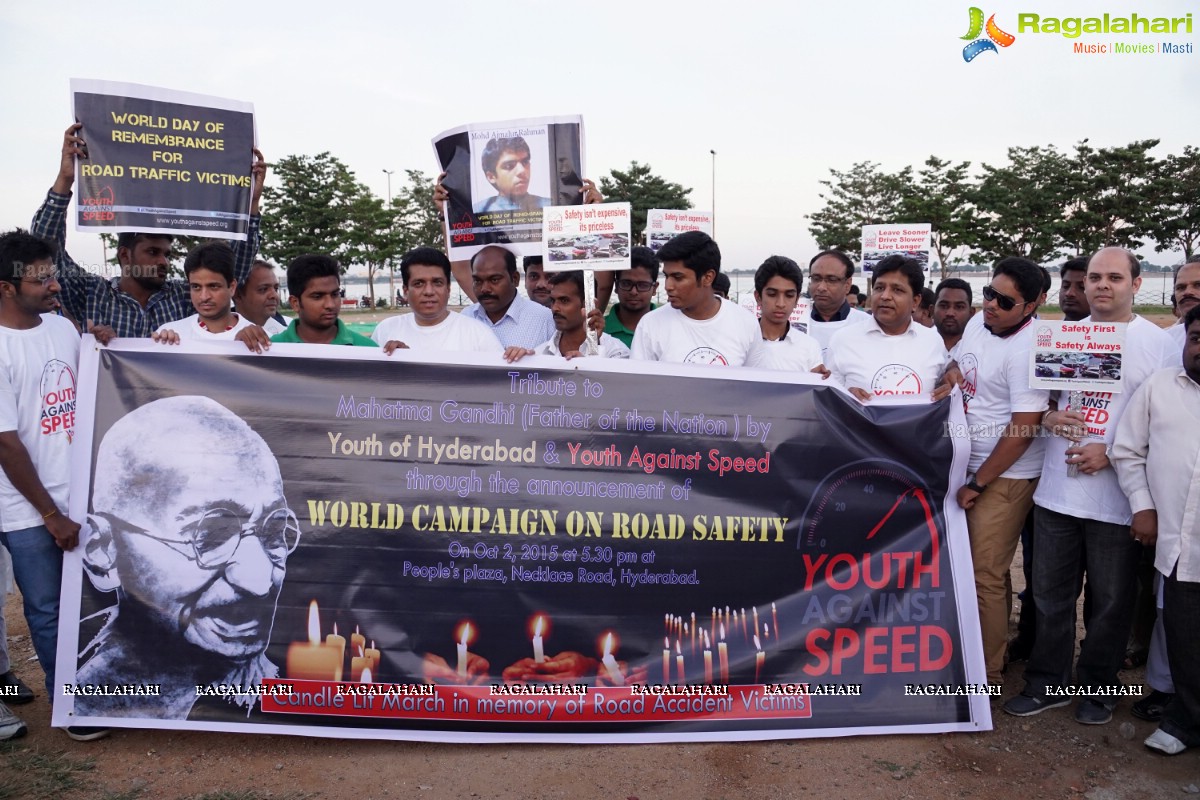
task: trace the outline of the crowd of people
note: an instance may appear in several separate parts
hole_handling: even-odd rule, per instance
[[[167,278],[172,237],[156,233],[122,233],[117,244],[121,274],[107,279],[80,268],[65,251],[66,212],[83,139],[74,125],[65,136],[59,174],[29,230],[0,235],[0,541],[8,549],[49,697],[53,696],[61,554],[78,546],[80,523],[67,518],[67,454],[74,422],[73,377],[83,331],[105,344],[117,337],[150,337],[159,343],[234,340],[259,353],[277,343],[331,344],[425,351],[493,353],[509,363],[530,356],[612,358],[809,373],[865,402],[901,395],[938,402],[959,388],[966,417],[970,456],[966,479],[954,498],[966,512],[987,682],[1002,685],[1007,663],[1025,659],[1024,688],[1001,706],[1006,713],[1024,717],[1076,701],[1074,719],[1083,724],[1106,724],[1127,689],[1120,678],[1134,634],[1146,652],[1149,692],[1132,704],[1132,714],[1160,723],[1145,745],[1169,755],[1200,744],[1200,640],[1191,629],[1191,612],[1200,611],[1200,258],[1175,270],[1173,304],[1178,323],[1166,330],[1134,313],[1134,299],[1141,282],[1139,260],[1127,250],[1110,247],[1060,266],[1059,308],[1069,321],[1126,324],[1120,392],[1052,392],[1029,385],[1035,320],[1046,305],[1052,279],[1048,270],[1021,256],[998,260],[977,310],[971,284],[953,277],[927,288],[921,263],[897,254],[875,264],[865,296],[855,288],[856,263],[836,249],[819,253],[804,267],[783,256],[767,257],[754,276],[757,315],[720,295],[721,248],[704,232],[681,233],[658,250],[632,247],[629,269],[600,277],[592,309],[583,271],[546,271],[541,261],[502,244],[483,247],[467,262],[455,262],[434,247],[415,247],[399,261],[409,312],[383,320],[367,338],[342,322],[341,266],[329,254],[300,255],[285,268],[291,319],[279,315],[279,286],[273,266],[258,259],[258,204],[267,167],[256,151],[250,233],[243,243],[206,242],[186,254],[183,280]],[[1008,641],[1013,599],[1010,575],[1017,547],[1023,546],[1025,581],[1017,639]],[[0,684],[10,705],[34,698],[0,654]],[[0,739],[20,736],[26,725],[0,704]],[[460,312],[448,308],[451,285],[456,279],[474,302]],[[1085,636],[1076,652],[1076,607],[1083,594]],[[67,734],[82,741],[106,735],[105,729],[74,727]],[[798,302],[806,295],[812,308],[805,323],[791,321]],[[653,304],[661,278],[668,303]],[[589,181],[586,200],[600,200]]]

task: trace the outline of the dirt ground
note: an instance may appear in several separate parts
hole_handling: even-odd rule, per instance
[[[1084,726],[1073,722],[1073,707],[1055,709],[1033,718],[1010,718],[992,701],[994,731],[980,734],[918,735],[737,743],[645,745],[464,745],[344,740],[281,736],[120,729],[98,742],[76,743],[49,726],[50,711],[17,596],[13,594],[5,607],[14,670],[40,693],[35,702],[15,709],[30,726],[26,738],[0,745],[0,800],[22,798],[68,800],[131,800],[135,798],[206,800],[261,800],[265,798],[572,798],[805,798],[875,800],[975,797],[1020,800],[1084,797],[1090,800],[1156,800],[1200,794],[1200,750],[1168,758],[1147,750],[1141,742],[1155,727],[1129,715],[1130,697],[1122,701],[1108,726]],[[1005,699],[1020,690],[1022,664],[1014,664],[1005,676]],[[1127,685],[1142,685],[1142,669],[1122,673]],[[1015,588],[1023,585],[1019,565],[1013,571]],[[1165,325],[1170,316],[1146,315]]]

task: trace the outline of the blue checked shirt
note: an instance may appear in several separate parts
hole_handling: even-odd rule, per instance
[[[461,313],[480,321],[492,330],[504,347],[517,346],[534,349],[554,336],[556,330],[552,314],[549,309],[518,294],[499,322],[493,324],[484,309],[478,302],[464,308]]]
[[[30,230],[33,235],[57,242],[59,248],[56,263],[61,290],[59,298],[64,308],[81,324],[110,325],[118,337],[137,338],[148,337],[165,323],[185,318],[194,313],[187,281],[182,279],[168,279],[160,290],[151,296],[144,308],[134,297],[119,288],[120,276],[109,278],[87,272],[70,257],[65,248],[67,212],[71,196],[49,191],[45,201],[34,216]],[[230,241],[235,257],[235,279],[240,283],[247,279],[258,250],[260,233],[260,215],[250,215],[247,241]]]

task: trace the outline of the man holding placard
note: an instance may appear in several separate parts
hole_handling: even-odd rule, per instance
[[[1076,626],[1075,612],[1080,589],[1080,576],[1086,572],[1090,611],[1076,669],[1078,686],[1088,692],[1076,710],[1075,719],[1082,724],[1104,724],[1110,720],[1117,696],[1108,693],[1122,684],[1118,677],[1132,623],[1136,572],[1143,544],[1130,537],[1131,509],[1109,460],[1114,434],[1131,395],[1151,374],[1179,358],[1168,336],[1161,328],[1132,313],[1135,295],[1141,284],[1139,263],[1133,254],[1121,248],[1104,248],[1089,259],[1084,286],[1091,315],[1073,324],[1088,338],[1125,327],[1119,391],[1060,391],[1042,425],[1054,435],[1047,440],[1041,481],[1034,495],[1035,515],[1033,586],[1037,617],[1036,640],[1025,672],[1026,686],[1022,694],[1005,703],[1004,711],[1022,717],[1071,702],[1062,690],[1070,685]]]
[[[80,135],[82,125],[77,123],[67,129],[64,136],[58,175],[45,201],[34,217],[30,230],[34,235],[57,242],[59,247],[56,259],[63,308],[103,341],[112,337],[147,337],[164,324],[190,316],[193,312],[188,281],[167,278],[173,237],[167,233],[122,231],[118,236],[117,258],[121,267],[121,276],[108,279],[80,268],[66,251],[66,219],[76,172],[76,159],[87,159],[87,145]],[[259,204],[266,172],[266,164],[261,153],[255,148],[248,239],[232,243],[235,254],[235,280],[241,282],[247,278],[258,249],[260,216]]]

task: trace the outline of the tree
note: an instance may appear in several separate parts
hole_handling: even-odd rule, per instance
[[[262,252],[277,263],[284,264],[305,253],[316,253],[334,256],[346,264],[345,255],[350,246],[349,235],[353,205],[367,192],[348,167],[327,151],[314,156],[286,156],[271,168],[280,185],[267,187],[264,192],[262,222]]]
[[[916,179],[900,186],[901,196],[895,221],[931,224],[931,248],[941,267],[942,280],[949,276],[948,264],[955,250],[970,244],[975,224],[974,214],[967,197],[972,184],[969,175],[970,162],[962,162],[956,165],[932,155],[925,162],[925,167],[918,171]]]
[[[384,201],[370,193],[366,187],[360,184],[356,195],[349,206],[345,240],[346,246],[342,254],[343,265],[361,264],[367,267],[368,290],[371,308],[375,307],[374,277],[382,268],[400,255],[404,250],[403,239],[400,231],[395,224],[394,210],[386,207]]]
[[[976,184],[966,192],[966,200],[974,206],[976,223],[968,245],[974,249],[969,259],[974,263],[987,263],[1006,256],[1022,256],[1039,263],[1056,258],[1060,253],[1060,226],[1070,193],[1069,159],[1052,146],[1036,147],[1012,147],[1008,149],[1008,164],[1004,166],[981,165],[982,174]]]
[[[636,240],[642,240],[647,222],[647,211],[653,208],[680,210],[691,209],[693,205],[688,197],[693,190],[676,183],[669,182],[653,173],[650,164],[641,165],[635,159],[625,172],[614,169],[606,176],[601,177],[599,188],[607,202],[630,202],[632,209],[632,231]]]
[[[1200,183],[1200,149],[1187,144],[1181,155],[1170,154],[1158,163],[1151,195],[1154,201],[1145,210],[1145,232],[1156,241],[1155,250],[1161,252],[1178,248],[1183,251],[1185,260],[1192,257],[1200,244],[1200,196],[1195,189]]]
[[[419,170],[407,169],[405,173],[407,182],[393,197],[394,223],[400,234],[402,252],[418,246],[443,247],[445,243],[444,227],[433,201],[434,180]]]
[[[826,202],[821,210],[806,216],[811,222],[809,230],[821,249],[838,249],[852,255],[857,259],[861,258],[861,229],[863,225],[882,224],[901,221],[901,202],[904,187],[911,182],[911,166],[893,175],[881,172],[877,163],[865,161],[856,163],[846,173],[830,168],[831,178],[819,182],[829,190],[818,195]]]
[[[1090,254],[1106,246],[1117,246],[1134,250],[1143,246],[1148,212],[1158,204],[1151,199],[1157,185],[1154,179],[1157,163],[1148,151],[1160,143],[1157,139],[1137,141],[1121,147],[1093,149],[1085,138],[1076,145],[1074,157],[1067,162],[1065,207],[1057,227],[1062,246],[1077,256]]]

